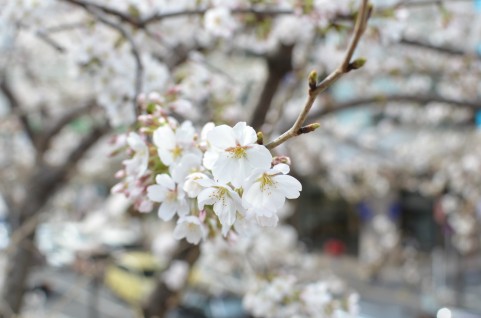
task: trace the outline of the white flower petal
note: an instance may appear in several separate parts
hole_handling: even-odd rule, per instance
[[[272,155],[268,149],[264,146],[258,145],[252,145],[251,148],[247,149],[246,154],[247,152],[247,158],[252,169],[263,169],[268,170],[271,166],[272,159]]]
[[[232,128],[226,125],[221,125],[214,128],[207,133],[207,139],[211,146],[218,148],[223,150],[230,147],[235,147],[236,143],[233,133]]]
[[[247,126],[245,122],[238,122],[233,128],[233,133],[236,140],[241,146],[244,146],[258,142],[257,141],[257,135],[255,131],[252,127],[248,126]]]
[[[215,188],[207,188],[200,192],[197,198],[198,202],[198,207],[201,211],[203,209],[205,205],[211,205],[215,203],[216,202],[215,193],[219,190]]]
[[[163,202],[160,206],[158,210],[158,215],[162,220],[167,221],[171,220],[175,214],[176,212],[176,208],[177,208],[175,203],[167,201],[168,202]]]
[[[173,162],[173,157],[171,151],[176,146],[175,137],[174,131],[167,124],[156,129],[153,134],[153,141],[158,149],[158,154],[161,160],[164,164],[168,166]]]
[[[274,177],[274,179],[279,185],[279,191],[280,191],[289,199],[293,199],[298,198],[302,189],[302,185],[298,180],[293,177],[289,175],[279,175]]]
[[[175,183],[169,175],[164,173],[165,174],[160,174],[156,176],[156,183],[170,190],[174,190],[175,188]]]
[[[156,202],[163,202],[165,199],[167,195],[168,191],[164,186],[156,185],[152,185],[147,188],[147,195],[150,200]]]
[[[290,170],[290,169],[289,165],[282,163],[280,163],[276,165],[271,169],[274,172],[279,172],[283,174],[288,174]]]

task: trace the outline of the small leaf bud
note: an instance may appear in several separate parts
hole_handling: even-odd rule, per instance
[[[257,144],[262,145],[264,144],[263,135],[263,133],[261,132],[257,132]]]
[[[318,75],[316,71],[314,70],[312,71],[311,71],[308,78],[309,86],[310,90],[315,90],[317,86],[317,79]]]
[[[359,69],[364,66],[367,60],[365,59],[367,58],[358,58],[349,64],[348,71],[355,70]]]
[[[299,134],[303,134],[312,132],[319,128],[320,126],[320,124],[318,123],[313,123],[300,128],[299,130]]]

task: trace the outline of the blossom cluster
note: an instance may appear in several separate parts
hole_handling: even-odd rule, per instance
[[[123,179],[113,188],[113,192],[123,192],[134,202],[137,209],[142,212],[151,212],[154,203],[159,203],[158,216],[163,220],[168,221],[177,218],[177,223],[173,234],[176,239],[186,238],[189,243],[197,244],[209,235],[220,231],[225,237],[233,230],[240,234],[252,224],[271,227],[277,225],[279,219],[277,213],[287,200],[299,197],[302,187],[301,183],[289,174],[289,160],[285,157],[274,157],[264,145],[259,144],[256,131],[244,122],[239,122],[233,127],[208,123],[198,133],[190,120],[180,122],[168,114],[168,110],[162,106],[162,101],[147,103],[147,113],[139,117],[140,128],[138,132],[130,132],[124,139],[123,147],[130,155],[129,159],[123,161],[123,169],[116,174]]]
[[[294,276],[282,275],[269,280],[262,280],[247,293],[244,299],[244,306],[256,317],[310,317],[314,318],[347,317],[357,317],[359,309],[358,304],[359,297],[357,293],[338,293],[340,285],[326,281],[322,281],[303,284],[297,280]]]

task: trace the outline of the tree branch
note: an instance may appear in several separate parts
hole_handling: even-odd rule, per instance
[[[299,135],[303,133],[302,127],[314,102],[319,94],[336,82],[341,76],[356,68],[351,62],[353,54],[366,27],[372,7],[369,6],[367,0],[362,0],[356,21],[354,32],[344,58],[340,66],[333,72],[326,77],[321,83],[317,84],[317,73],[311,73],[309,80],[309,96],[307,101],[300,113],[296,121],[292,127],[280,136],[266,145],[267,149],[272,149],[276,147],[291,138]]]
[[[39,218],[35,217],[41,210],[55,193],[66,181],[71,171],[85,154],[99,139],[102,136],[109,131],[108,125],[104,124],[93,129],[77,146],[70,154],[65,162],[61,166],[51,167],[41,163],[37,165],[35,170],[28,182],[26,192],[29,196],[22,203],[14,213],[10,213],[10,220],[13,233],[20,230],[20,234],[12,235],[19,242],[16,249],[9,247],[8,249],[13,254],[8,257],[8,263],[6,267],[6,278],[4,283],[1,297],[15,313],[19,313],[22,305],[23,296],[25,291],[25,286],[32,264],[33,250],[26,248],[34,240],[37,222]]]
[[[17,115],[20,121],[27,136],[34,148],[36,148],[36,143],[37,139],[35,133],[29,123],[28,116],[21,110],[20,104],[8,82],[6,74],[0,78],[0,89],[4,95],[8,102],[13,113]]]
[[[97,7],[97,5],[92,7],[88,6],[84,8],[98,20],[108,26],[116,30],[129,42],[135,62],[136,66],[135,85],[135,91],[133,99],[133,106],[136,116],[138,116],[140,111],[137,106],[137,98],[142,91],[142,83],[144,68],[141,59],[139,51],[132,37],[123,26],[107,19],[103,15],[98,13],[95,9],[91,9]],[[67,0],[70,1],[78,1],[76,0]]]
[[[37,30],[35,33],[36,36],[54,49],[58,52],[61,53],[65,53],[66,51],[67,50],[53,39],[50,36],[45,30]]]
[[[155,13],[143,19],[139,17],[135,17],[116,9],[89,1],[81,0],[62,0],[71,4],[82,7],[87,10],[90,7],[100,10],[104,13],[118,17],[120,20],[138,28],[144,28],[151,24],[165,19],[193,15],[203,15],[209,8],[184,9],[162,13]],[[230,10],[232,14],[254,14],[260,16],[272,16],[290,14],[294,14],[295,10],[288,9],[264,8],[251,7],[247,8],[239,8]]]
[[[390,102],[409,102],[421,104],[426,104],[432,102],[444,103],[461,107],[465,107],[470,109],[477,110],[481,109],[481,101],[471,100],[459,100],[446,98],[439,95],[429,94],[423,95],[415,94],[417,95],[392,94],[390,95],[380,95],[365,97],[331,105],[327,105],[321,110],[312,113],[307,119],[317,119],[331,113],[344,110],[367,105],[372,104],[384,104]]]
[[[259,130],[265,122],[267,114],[269,110],[280,83],[283,77],[292,70],[292,57],[293,45],[285,46],[287,45],[281,45],[277,51],[272,55],[266,56],[266,60],[268,69],[268,76],[264,84],[263,90],[251,117],[250,124],[255,130]]]
[[[434,0],[414,1],[410,1],[402,0],[393,6],[394,10],[395,9],[403,7],[420,7],[434,5],[442,5],[448,3],[472,2],[472,0]]]
[[[64,127],[77,118],[88,112],[97,106],[94,101],[90,101],[85,107],[79,107],[70,111],[66,113],[53,124],[50,129],[46,131],[42,134],[38,140],[38,150],[41,154],[46,151],[51,141]]]
[[[160,279],[158,279],[154,288],[149,298],[142,308],[143,316],[147,318],[154,317],[163,317],[167,316],[168,311],[176,307],[180,303],[179,291],[172,290]],[[199,245],[193,245],[184,241],[182,241],[169,264],[168,269],[174,261],[178,260],[186,262],[191,269],[195,263],[196,263],[200,255],[200,249]]]
[[[474,52],[471,54],[460,49],[455,47],[445,46],[437,46],[425,41],[417,39],[410,39],[403,37],[399,43],[410,46],[418,47],[431,50],[450,55],[457,56],[472,56],[477,59],[481,59],[481,56],[474,54]]]
[[[163,13],[157,13],[138,22],[139,27],[144,27],[151,23],[160,21],[168,18],[172,18],[181,16],[192,15],[203,15],[209,8],[196,8],[198,9],[186,10],[181,10]],[[288,15],[293,14],[296,12],[291,9],[262,8],[261,8],[252,7],[248,8],[242,8],[232,9],[230,13],[235,15],[240,14],[253,14],[259,16],[269,16]]]

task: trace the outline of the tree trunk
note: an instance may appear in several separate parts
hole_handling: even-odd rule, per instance
[[[284,76],[292,70],[292,57],[293,45],[287,46],[281,45],[279,49],[272,55],[266,57],[266,59],[268,70],[268,76],[266,80],[260,97],[253,113],[251,117],[250,124],[257,132],[265,122],[267,114],[271,106],[274,97]]]
[[[0,314],[1,317],[11,317],[21,312],[26,283],[31,269],[33,265],[33,258],[35,249],[34,242],[37,224],[35,217],[59,188],[65,185],[69,174],[76,164],[84,155],[103,135],[109,131],[108,125],[94,128],[78,145],[70,154],[64,164],[57,167],[52,167],[40,162],[35,169],[26,185],[26,197],[18,208],[9,211],[12,243],[16,244],[12,250],[8,249],[7,256],[8,261],[5,270],[5,279],[1,297],[4,309]],[[18,238],[18,241],[14,242],[14,238]],[[11,250],[12,255],[8,255]],[[29,222],[33,222],[32,226]]]
[[[170,290],[163,281],[159,279],[152,293],[143,308],[143,312],[144,318],[162,318],[166,316],[168,312],[178,306],[180,301],[180,295],[179,291]],[[175,256],[174,256],[172,260],[179,260],[186,261],[189,265],[191,270],[200,255],[200,249],[198,245],[191,245],[183,241],[180,245]]]

